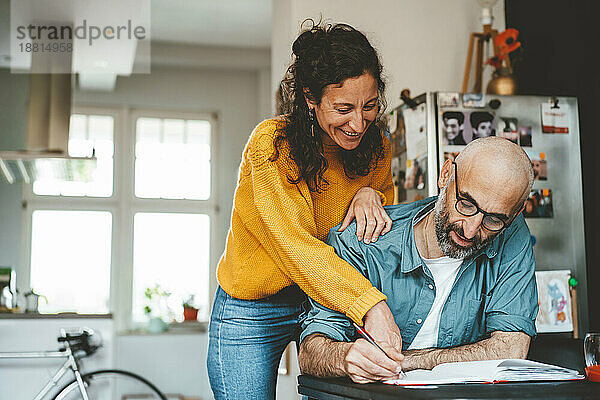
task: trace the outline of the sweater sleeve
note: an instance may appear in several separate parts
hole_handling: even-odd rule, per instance
[[[362,320],[367,311],[380,301],[386,300],[386,296],[372,286],[368,280],[347,262],[338,257],[332,247],[319,240],[316,236],[316,227],[310,201],[304,197],[308,192],[302,193],[301,186],[304,182],[297,185],[289,182],[287,178],[288,168],[282,168],[288,161],[286,154],[280,154],[277,163],[270,160],[270,153],[264,145],[249,149],[248,156],[251,166],[252,187],[255,205],[264,228],[256,233],[260,242],[285,275],[293,281],[309,296],[320,304],[344,314],[358,324],[362,325]]]

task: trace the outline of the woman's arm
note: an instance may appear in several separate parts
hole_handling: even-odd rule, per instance
[[[287,178],[288,170],[285,166],[289,161],[285,154],[281,154],[276,163],[269,159],[271,152],[265,147],[249,148],[247,153],[250,171],[243,179],[251,179],[252,200],[258,212],[259,223],[265,228],[253,232],[271,258],[275,260],[281,271],[293,281],[314,300],[327,307],[343,313],[360,325],[366,312],[379,302],[386,299],[385,295],[373,287],[371,283],[353,267],[336,255],[334,249],[317,238],[311,197],[307,187],[303,182],[297,185],[289,182]],[[242,215],[246,210],[241,205],[237,205],[237,211]],[[255,146],[265,141],[251,144]],[[249,219],[257,216],[247,215]]]
[[[363,317],[366,328],[380,345],[393,357],[401,360],[401,334],[385,301],[387,297],[376,289],[359,271],[336,255],[334,249],[317,238],[312,200],[306,184],[291,184],[288,179],[288,167],[291,162],[285,154],[281,154],[276,163],[271,161],[269,145],[273,142],[266,137],[262,142],[263,146],[254,147],[256,142],[249,144],[246,154],[249,163],[244,170],[244,179],[251,179],[251,198],[258,212],[258,219],[263,228],[253,232],[271,258],[275,260],[280,270],[301,288],[309,296],[320,304],[344,314],[359,325],[363,325]],[[237,213],[242,214],[250,209],[240,204],[236,204]],[[257,215],[246,215],[248,219],[257,219]]]

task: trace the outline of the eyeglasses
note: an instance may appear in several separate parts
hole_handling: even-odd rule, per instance
[[[484,215],[481,223],[483,227],[490,231],[501,231],[506,225],[506,221],[494,214],[482,210],[476,205],[469,200],[459,195],[458,180],[457,164],[453,161],[455,176],[456,199],[455,208],[461,215],[469,217],[481,213]]]

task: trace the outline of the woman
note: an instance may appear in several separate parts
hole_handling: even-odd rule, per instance
[[[243,153],[226,248],[217,271],[219,283],[213,306],[209,331],[208,369],[211,386],[216,399],[255,399],[274,398],[278,364],[285,347],[298,335],[307,295],[326,306],[339,311],[366,328],[387,351],[400,361],[400,334],[382,294],[354,268],[334,254],[333,249],[324,243],[329,230],[343,220],[341,231],[356,217],[358,239],[368,243],[389,231],[392,223],[382,206],[393,203],[393,185],[391,180],[389,143],[383,134],[379,117],[383,114],[384,84],[377,54],[364,35],[350,26],[341,24],[332,26],[314,26],[300,34],[293,44],[294,61],[283,80],[282,109],[289,111],[285,116],[264,121],[255,128]]]

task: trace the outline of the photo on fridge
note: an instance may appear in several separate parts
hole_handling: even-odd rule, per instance
[[[532,145],[532,127],[530,126],[519,126],[518,130],[519,132],[519,142],[520,146],[525,147],[531,147]]]
[[[523,211],[524,217],[529,218],[552,218],[553,216],[552,197],[550,189],[544,188],[546,189],[535,189],[531,191],[527,199],[526,199]]]
[[[498,131],[497,136],[505,138],[511,141],[518,145],[519,137],[519,132],[517,129],[518,122],[517,118],[507,117],[500,117],[500,118],[497,124],[497,129]]]
[[[467,143],[479,138],[492,136],[496,136],[495,123],[495,116],[491,112],[485,111],[474,111],[469,113],[468,118],[470,124],[471,132],[470,138]]]
[[[537,153],[536,152],[526,151],[527,154],[531,161],[534,173],[534,180],[547,180],[547,158],[545,152],[541,152]]]

